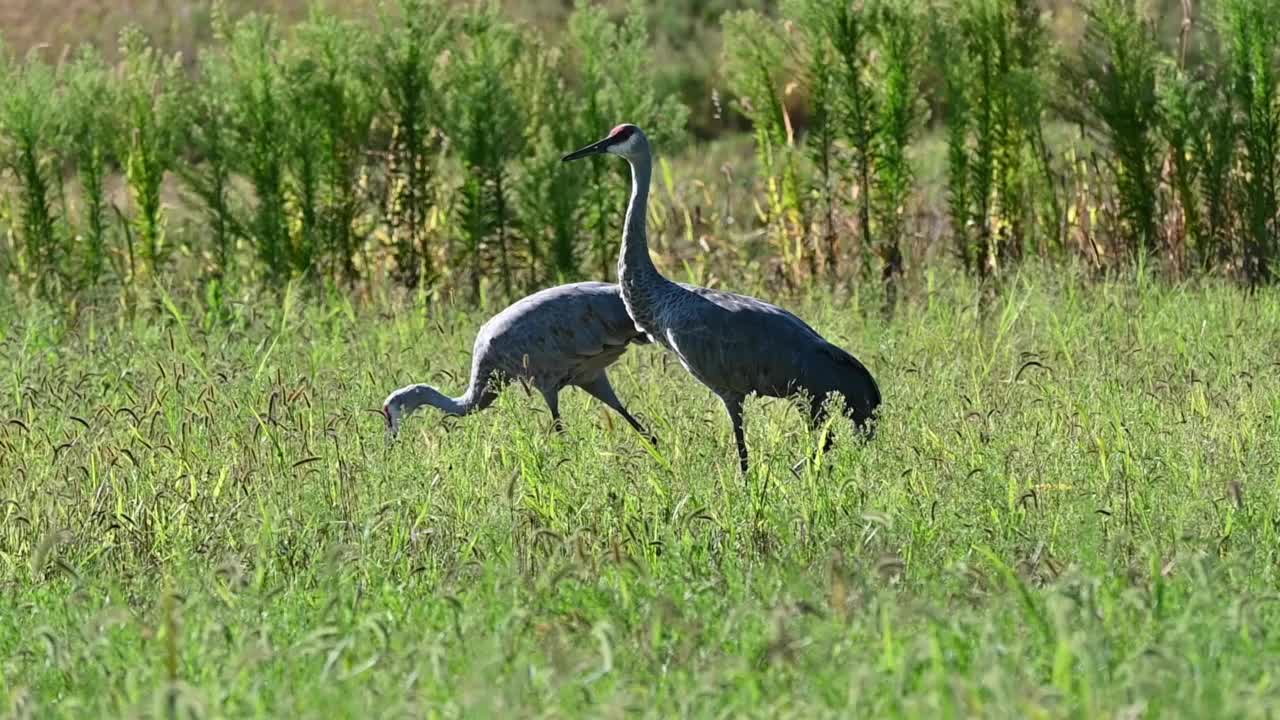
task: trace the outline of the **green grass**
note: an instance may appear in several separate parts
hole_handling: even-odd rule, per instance
[[[620,395],[664,440],[655,457],[631,430],[578,391],[565,392],[566,437],[553,436],[541,401],[512,388],[489,412],[447,423],[425,412],[407,420],[401,442],[387,446],[375,408],[392,387],[423,379],[456,391],[481,313],[380,300],[367,307],[287,293],[230,305],[231,318],[208,328],[192,303],[162,295],[132,318],[108,307],[67,309],[0,298],[0,413],[0,712],[19,717],[223,717],[764,716],[807,717],[1267,717],[1278,700],[1280,417],[1280,292],[1247,295],[1224,284],[1172,289],[1140,279],[1091,284],[1070,273],[1026,269],[979,316],[971,281],[943,272],[912,278],[895,320],[883,321],[876,297],[813,295],[785,302],[876,372],[886,400],[877,438],[868,445],[840,441],[818,467],[793,478],[787,467],[817,446],[782,402],[749,402],[748,437],[757,465],[746,482],[737,474],[729,426],[717,402],[656,347],[634,348],[613,373]]]

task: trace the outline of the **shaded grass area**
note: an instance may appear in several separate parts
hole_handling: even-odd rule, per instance
[[[979,315],[971,281],[943,270],[924,273],[889,324],[876,311],[880,297],[814,293],[784,303],[868,364],[886,397],[877,439],[863,447],[838,423],[835,450],[795,478],[787,468],[818,446],[783,402],[749,401],[748,440],[758,464],[745,481],[736,473],[730,429],[716,401],[655,347],[633,349],[612,373],[621,398],[665,441],[656,455],[606,410],[573,390],[563,400],[568,435],[554,436],[540,400],[511,389],[485,414],[446,423],[426,413],[407,420],[401,442],[385,445],[376,408],[387,390],[415,379],[457,390],[481,313],[382,300],[366,307],[320,298],[231,303],[232,317],[207,328],[193,304],[156,293],[155,309],[130,319],[112,310],[1,303],[16,321],[0,330],[0,706],[17,716],[525,716],[706,716],[1263,717],[1275,703],[1277,523],[1280,393],[1278,294],[1247,295],[1224,285],[1171,288],[1136,278],[1087,284],[1071,273],[1027,268]]]

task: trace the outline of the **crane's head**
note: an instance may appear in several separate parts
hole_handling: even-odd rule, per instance
[[[592,155],[609,153],[621,156],[629,160],[648,155],[649,151],[649,144],[646,136],[636,125],[625,123],[615,127],[605,138],[568,154],[563,157],[562,161],[569,161]]]
[[[403,415],[403,401],[398,397],[398,393],[392,393],[384,402],[382,409],[388,438],[393,439],[397,436],[400,425]]]

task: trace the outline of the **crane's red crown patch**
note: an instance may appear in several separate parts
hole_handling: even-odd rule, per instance
[[[612,129],[609,134],[610,139],[611,138],[624,136],[629,129],[628,125],[624,124],[620,124]]]

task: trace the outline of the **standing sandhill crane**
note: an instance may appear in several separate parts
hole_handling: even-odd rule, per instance
[[[625,308],[639,329],[675,354],[686,369],[721,399],[731,419],[742,472],[749,468],[743,429],[742,404],[749,393],[774,397],[808,396],[808,422],[813,429],[826,419],[825,401],[833,392],[844,396],[846,414],[869,437],[873,413],[882,399],[872,374],[853,356],[829,342],[802,320],[781,308],[747,296],[675,283],[660,274],[649,257],[646,229],[646,213],[651,174],[651,149],[646,135],[633,124],[616,126],[606,138],[566,155],[564,161],[605,153],[621,156],[630,163],[633,187],[626,214],[618,270]]]
[[[478,332],[473,349],[470,382],[464,395],[451,399],[429,385],[417,384],[398,389],[387,396],[382,410],[390,436],[395,437],[403,419],[423,405],[432,405],[450,416],[463,416],[489,407],[507,382],[517,380],[540,391],[550,409],[556,430],[564,431],[558,404],[559,391],[570,384],[579,387],[620,414],[634,429],[654,442],[654,437],[628,412],[617,397],[607,377],[606,368],[622,356],[630,343],[648,343],[628,316],[617,285],[599,282],[582,282],[548,288],[521,299],[486,322]]]

